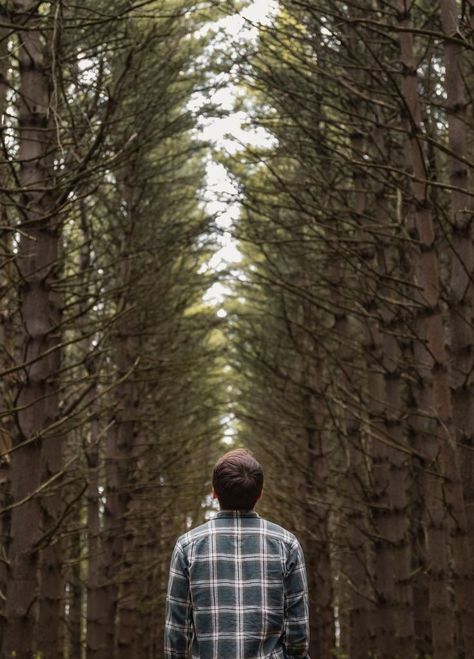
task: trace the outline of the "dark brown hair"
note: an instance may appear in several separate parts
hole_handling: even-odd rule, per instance
[[[248,449],[234,449],[223,455],[217,462],[214,468],[212,482],[215,491],[221,508],[225,510],[238,510],[243,511],[252,510],[261,493],[263,485],[263,471],[261,466]]]

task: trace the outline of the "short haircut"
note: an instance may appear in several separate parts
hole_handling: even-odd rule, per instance
[[[248,511],[253,509],[261,493],[263,485],[263,471],[261,466],[248,449],[234,449],[223,455],[217,462],[214,468],[212,482],[215,491],[221,508],[225,510],[231,510]]]

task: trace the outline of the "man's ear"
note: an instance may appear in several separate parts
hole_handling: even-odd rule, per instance
[[[217,499],[217,495],[215,490],[213,486],[212,489],[212,497],[213,499]]]
[[[263,493],[263,487],[257,499],[257,501],[262,497]]]

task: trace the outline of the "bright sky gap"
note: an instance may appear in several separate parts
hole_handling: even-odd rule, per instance
[[[223,165],[210,156],[207,162],[206,190],[204,196],[208,211],[217,217],[216,222],[218,233],[215,238],[219,248],[203,268],[219,272],[233,264],[238,264],[241,258],[237,243],[232,236],[232,228],[240,210],[235,188]],[[222,117],[201,118],[199,124],[202,139],[210,142],[215,150],[228,153],[236,153],[247,145],[262,146],[268,143],[270,136],[262,129],[252,128],[245,124],[248,118],[244,112],[235,109],[239,88],[229,79],[222,85],[222,79],[216,80],[216,90],[209,100],[226,114]],[[251,42],[257,38],[259,26],[270,23],[277,5],[273,0],[258,0],[251,3],[239,13],[224,17],[217,22],[216,29],[217,36],[215,46],[220,47],[224,44],[232,51],[234,43]],[[222,318],[227,314],[222,304],[230,289],[219,281],[210,287],[204,297],[205,301],[216,306],[218,316]],[[196,94],[193,102],[198,107],[203,101],[202,95]]]

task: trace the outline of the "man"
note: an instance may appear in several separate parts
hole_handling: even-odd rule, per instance
[[[165,659],[309,659],[308,650],[309,635],[307,585],[303,554],[297,538],[287,530],[260,517],[253,509],[262,492],[263,474],[261,466],[247,449],[235,449],[222,456],[215,466],[213,474],[213,496],[219,500],[220,510],[214,518],[178,538],[171,561],[166,608],[165,641]]]

